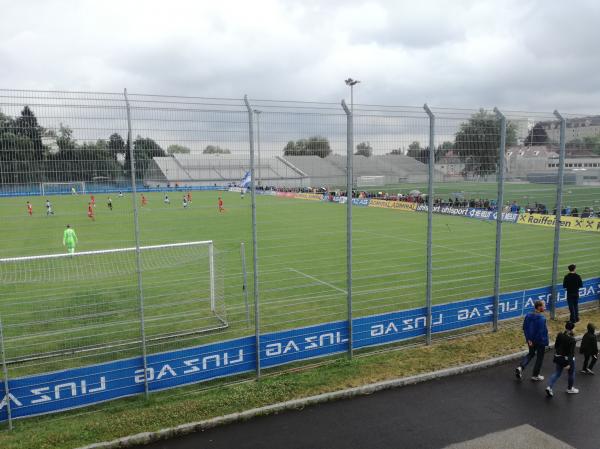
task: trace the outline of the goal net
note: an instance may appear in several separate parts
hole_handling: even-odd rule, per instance
[[[385,176],[359,176],[357,179],[357,187],[380,186],[384,186],[385,184]]]
[[[140,336],[141,296],[144,304],[143,313],[147,347],[149,353],[195,344],[194,338],[228,327],[223,292],[223,279],[212,240],[140,247],[139,265],[135,247],[81,252],[0,259],[0,281],[3,287],[0,299],[7,357],[12,362],[28,362],[60,356],[86,353],[87,359],[102,360],[104,356],[119,351],[139,355]],[[142,288],[138,289],[138,268],[141,274]]]
[[[63,194],[86,194],[85,182],[81,181],[79,182],[63,182],[41,183],[40,188],[42,195]]]

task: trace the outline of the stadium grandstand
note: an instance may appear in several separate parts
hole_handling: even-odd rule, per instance
[[[190,186],[213,185],[226,185],[239,182],[249,167],[249,160],[243,156],[234,154],[220,155],[204,155],[176,154],[172,157],[155,157],[146,170],[145,177],[146,184],[163,186],[176,184]],[[301,187],[321,185],[344,185],[346,173],[346,157],[341,155],[331,155],[325,158],[314,156],[279,156],[262,158],[256,165],[255,171],[258,184],[279,187]],[[427,178],[427,165],[407,156],[401,155],[384,155],[368,157],[355,155],[353,161],[354,178],[373,176],[385,176],[385,184],[395,184],[405,182],[424,182]]]

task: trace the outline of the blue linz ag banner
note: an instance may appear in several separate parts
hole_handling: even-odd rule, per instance
[[[7,402],[10,401],[12,418],[18,418],[62,411],[138,394],[144,392],[144,371],[142,357],[127,359],[8,380],[10,395],[6,395],[4,384],[0,384],[0,421],[7,420]],[[256,367],[256,341],[253,335],[231,340],[156,354],[148,355],[146,377],[151,392],[254,371]],[[260,365],[266,368],[343,352],[348,349],[348,322],[343,320],[300,328],[264,334],[260,337]],[[426,330],[426,308],[412,309],[353,319],[353,348],[359,348],[385,344],[410,339],[424,335]],[[432,332],[439,333],[493,322],[493,296],[479,298],[432,306]],[[499,318],[504,320],[522,316],[533,309],[534,301],[540,299],[548,301],[551,293],[550,286],[501,294],[499,301]],[[586,280],[580,292],[580,303],[600,300],[600,278]],[[566,307],[566,292],[560,287],[557,307]]]

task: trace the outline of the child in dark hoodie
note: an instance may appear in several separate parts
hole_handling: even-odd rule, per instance
[[[582,369],[580,373],[587,374],[595,374],[592,370],[594,366],[598,359],[598,346],[597,339],[595,333],[595,327],[592,323],[588,323],[587,328],[587,333],[583,337],[581,343],[580,349],[580,353],[584,355],[584,360]]]

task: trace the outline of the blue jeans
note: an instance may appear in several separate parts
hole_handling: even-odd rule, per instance
[[[568,383],[568,389],[572,388],[574,384],[575,370],[575,358],[569,359]],[[562,376],[563,367],[555,363],[555,371],[550,378],[548,385],[552,388],[557,380]]]

